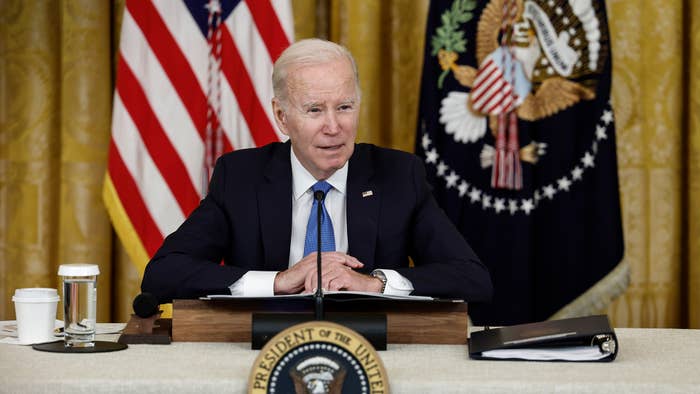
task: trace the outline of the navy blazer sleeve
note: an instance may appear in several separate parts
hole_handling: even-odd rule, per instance
[[[210,182],[208,194],[177,230],[168,236],[146,267],[141,287],[142,291],[154,294],[162,304],[173,299],[188,299],[213,294],[230,294],[229,287],[250,270],[280,271],[288,267],[289,234],[291,230],[291,169],[289,157],[290,143],[273,143],[260,148],[239,150],[224,155],[218,159]]]
[[[209,192],[199,205],[179,228],[165,239],[163,244],[146,267],[142,284],[142,291],[154,294],[162,304],[176,298],[192,298],[209,294],[222,294],[229,293],[228,287],[248,271],[240,266],[219,264],[226,253],[231,235],[230,215],[225,212],[224,201],[226,190],[226,167],[222,160],[218,160],[210,184]]]
[[[417,157],[413,156],[412,167],[412,177],[416,201],[415,210],[411,222],[409,253],[412,257],[415,265],[413,268],[396,268],[398,272],[411,281],[414,287],[414,294],[423,294],[441,297],[457,297],[471,301],[489,301],[492,295],[492,285],[489,273],[460,233],[436,202],[426,178],[424,165]]]
[[[349,228],[350,254],[360,259],[367,269],[394,269],[413,283],[414,290],[412,294],[451,298],[461,298],[469,302],[490,300],[492,293],[492,284],[487,268],[483,265],[457,229],[438,205],[428,184],[423,163],[417,156],[404,152],[358,143],[355,155],[358,159],[350,162],[348,205],[348,215],[349,227],[354,221],[364,231],[354,231]],[[371,208],[369,198],[357,198],[358,191],[374,189],[377,209]],[[352,172],[372,174],[365,179],[356,179]],[[409,256],[415,264],[409,268]]]

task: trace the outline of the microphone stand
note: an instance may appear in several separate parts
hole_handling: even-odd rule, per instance
[[[324,320],[323,293],[321,286],[322,281],[322,277],[321,234],[322,210],[322,202],[325,197],[325,192],[319,190],[314,193],[314,197],[317,203],[317,287],[315,295],[315,320]]]

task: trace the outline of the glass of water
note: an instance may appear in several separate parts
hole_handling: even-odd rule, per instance
[[[59,266],[58,275],[62,277],[63,285],[64,335],[64,343],[66,347],[93,347],[95,339],[97,291],[97,276],[99,272],[99,265],[89,264],[64,264]]]

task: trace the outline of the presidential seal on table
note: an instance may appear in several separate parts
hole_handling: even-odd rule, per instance
[[[384,367],[376,351],[364,337],[351,329],[328,321],[313,321],[292,326],[276,335],[264,346],[256,360],[250,373],[248,393],[330,393],[389,393],[388,378]]]

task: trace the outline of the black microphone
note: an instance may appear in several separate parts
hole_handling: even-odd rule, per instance
[[[135,297],[132,304],[134,313],[119,337],[118,342],[125,344],[171,344],[172,325],[171,319],[160,319],[160,306],[156,296],[149,293],[141,293]]]
[[[133,307],[134,313],[138,316],[142,318],[148,318],[160,312],[160,306],[157,297],[149,293],[141,293],[135,297],[133,303]]]
[[[324,192],[318,189],[314,194],[314,198],[317,203],[317,287],[315,295],[315,316],[316,320],[324,320],[323,299],[323,293],[321,289],[322,277],[322,268],[321,245],[321,231],[322,209],[322,202],[325,196]]]

